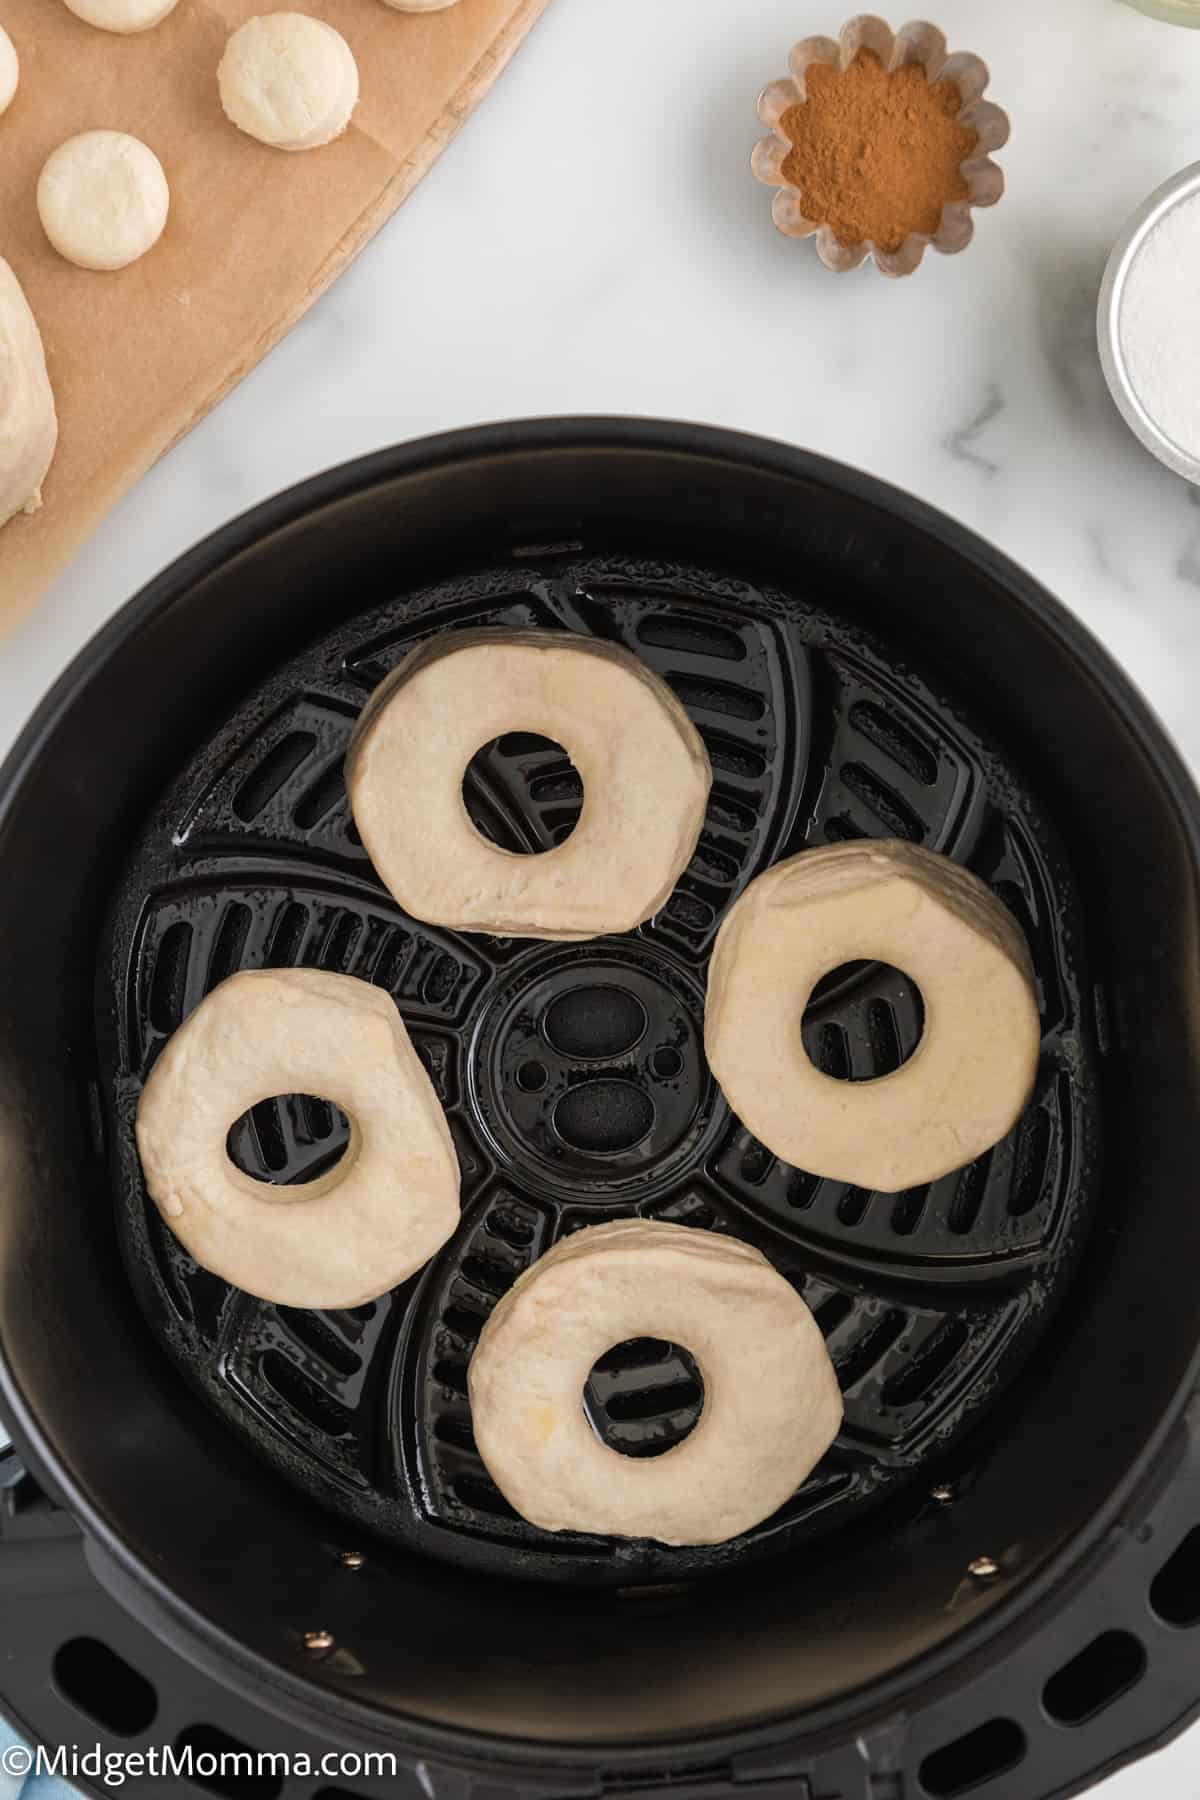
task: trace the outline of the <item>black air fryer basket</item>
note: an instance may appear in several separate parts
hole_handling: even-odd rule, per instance
[[[311,482],[236,522],[164,574],[89,646],[41,708],[0,775],[0,1395],[19,1447],[0,1476],[0,1708],[46,1742],[280,1751],[381,1748],[399,1754],[401,1778],[233,1777],[218,1793],[263,1795],[583,1796],[773,1790],[803,1800],[1065,1795],[1180,1729],[1200,1702],[1200,1453],[1193,1441],[1200,1219],[1193,1192],[1200,1099],[1197,795],[1160,729],[1097,644],[1021,572],[941,516],[859,474],[772,444],[694,428],[583,420],[479,430],[381,454]],[[734,1544],[702,1550],[538,1532],[509,1510],[474,1451],[465,1369],[489,1309],[562,1233],[630,1215],[725,1231],[759,1246],[814,1308],[846,1395],[845,1431],[791,1503]],[[957,1175],[896,1195],[869,1193],[782,1165],[729,1114],[701,1053],[706,966],[722,915],[756,872],[806,846],[897,836],[965,862],[1013,909],[1034,951],[1044,1035],[1035,1097],[1010,1138]],[[715,786],[697,854],[661,913],[636,933],[579,945],[509,941],[438,930],[405,917],[376,879],[348,814],[341,759],[362,701],[416,641],[462,625],[574,631],[626,645],[668,680],[706,740]],[[131,1132],[141,1085],[163,1043],[204,993],[235,969],[296,964],[354,973],[393,993],[448,1112],[464,1175],[462,1229],[421,1275],[373,1305],[322,1315],[263,1305],[195,1267],[147,1203]],[[861,1080],[893,1070],[920,1039],[921,998],[901,972],[857,963],[823,982],[802,1023],[810,1055],[830,1074]],[[480,748],[463,789],[478,828],[511,850],[546,849],[573,828],[581,789],[560,749],[519,733]],[[654,1455],[686,1435],[702,1402],[694,1365],[675,1345],[615,1345],[583,1397],[596,1430],[617,1451]],[[317,1097],[287,1096],[257,1107],[230,1134],[241,1167],[278,1182],[310,1179],[342,1150],[345,1122]]]

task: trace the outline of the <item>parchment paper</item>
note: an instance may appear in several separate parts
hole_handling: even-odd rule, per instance
[[[0,248],[23,285],[42,332],[60,420],[59,446],[38,513],[13,519],[0,532],[0,631],[22,617],[112,504],[277,341],[409,193],[512,55],[549,0],[466,0],[444,12],[404,15],[375,0],[207,0],[179,0],[174,14],[149,32],[123,38],[86,26],[59,0],[4,0],[2,21],[17,47],[22,74],[16,99],[0,121]],[[261,146],[229,125],[220,108],[215,73],[229,31],[255,13],[294,9],[323,18],[343,32],[358,61],[362,96],[345,137],[312,152],[286,153]],[[56,255],[42,233],[34,197],[45,156],[67,137],[91,127],[127,130],[150,144],[165,168],[172,195],[164,238],[141,261],[120,272],[79,271]]]

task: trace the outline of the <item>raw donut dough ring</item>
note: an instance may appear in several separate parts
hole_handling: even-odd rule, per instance
[[[734,1112],[774,1155],[813,1174],[888,1193],[925,1184],[969,1163],[1008,1134],[1029,1101],[1039,1061],[1040,1027],[1032,964],[1026,942],[1010,913],[974,875],[951,860],[899,841],[864,841],[799,854],[754,880],[729,912],[717,939],[709,974],[705,1042],[709,1064]],[[804,1049],[800,1026],[806,1003],[819,980],[837,967],[860,960],[878,960],[898,968],[918,985],[926,1008],[923,1036],[910,1059],[895,1072],[871,1081],[840,1081],[816,1069]]]
[[[482,630],[442,634],[410,654],[372,695],[355,729],[345,762],[354,820],[381,879],[412,917],[453,928],[543,939],[577,940],[630,930],[660,909],[695,850],[712,781],[701,737],[667,685],[627,650],[563,632]],[[540,854],[520,855],[498,848],[479,835],[461,795],[463,778],[474,753],[493,739],[514,731],[542,733],[567,749],[583,782],[584,800],[577,826],[564,842]]]
[[[843,1416],[839,1387],[820,1329],[797,1292],[755,1249],[714,1233],[636,1219],[590,1228],[568,1236],[527,1271],[493,1310],[467,1371],[474,1437],[491,1477],[520,1515],[543,1529],[650,1538],[673,1545],[722,1543],[768,1518],[794,1494],[833,1441]],[[633,1459],[608,1448],[593,1432],[583,1408],[583,1391],[595,1362],[616,1344],[640,1337],[663,1338],[689,1350],[703,1376],[705,1405],[690,1436],[659,1457]]]
[[[36,203],[45,234],[59,254],[80,268],[107,272],[124,268],[144,255],[160,239],[169,213],[169,187],[160,162],[149,146],[127,133],[93,129],[66,140],[47,158],[38,180]]]
[[[220,984],[188,1017],[162,1051],[143,1090],[137,1116],[137,1142],[149,1192],[175,1235],[200,1265],[260,1299],[297,1308],[344,1309],[376,1299],[420,1268],[451,1235],[460,1217],[457,1157],[440,1104],[390,996],[359,979],[308,969],[241,971]],[[317,1094],[343,1109],[352,1123],[350,1140],[339,1164],[307,1185],[276,1186],[248,1176],[234,1165],[225,1149],[228,1129],[241,1114],[263,1099],[290,1092]]]

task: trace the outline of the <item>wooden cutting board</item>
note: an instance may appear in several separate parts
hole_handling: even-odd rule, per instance
[[[116,500],[279,340],[409,194],[503,69],[549,0],[466,0],[440,13],[402,14],[376,0],[180,0],[173,15],[149,32],[123,38],[85,26],[60,0],[5,0],[3,22],[18,50],[22,74],[16,99],[0,121],[0,249],[18,275],[41,328],[60,419],[59,445],[39,513],[15,518],[0,531],[0,631],[22,618]],[[229,31],[254,14],[290,7],[336,25],[355,51],[362,92],[350,131],[333,145],[292,155],[256,144],[225,121],[217,94],[216,69]],[[130,131],[154,148],[169,178],[172,211],[162,240],[142,261],[114,274],[78,270],[55,255],[41,231],[35,204],[36,178],[46,157],[64,138],[93,127]]]

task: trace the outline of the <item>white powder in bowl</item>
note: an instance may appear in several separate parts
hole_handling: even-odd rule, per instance
[[[1125,277],[1118,324],[1121,351],[1131,385],[1140,404],[1154,425],[1184,453],[1200,459],[1200,310],[1200,194],[1192,194],[1168,211],[1143,241]]]

